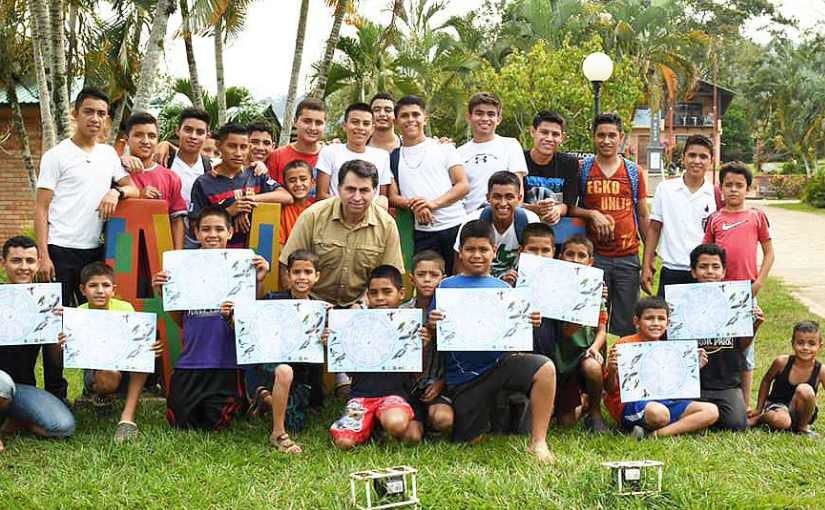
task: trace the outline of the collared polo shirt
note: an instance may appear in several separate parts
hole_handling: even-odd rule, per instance
[[[311,293],[312,297],[323,300],[338,306],[349,306],[358,300],[365,292],[370,272],[379,265],[387,264],[397,267],[403,274],[404,270],[398,230],[394,220],[384,209],[372,202],[363,220],[356,225],[347,225],[343,218],[341,201],[337,196],[312,205],[301,214],[281,252],[279,263],[286,265],[289,255],[299,249],[309,249],[320,257],[320,279]]]
[[[671,270],[690,271],[689,253],[703,241],[706,219],[717,210],[713,184],[708,180],[695,192],[690,192],[682,177],[661,182],[656,190],[650,219],[662,224],[660,240],[657,250],[662,260],[663,266]]]

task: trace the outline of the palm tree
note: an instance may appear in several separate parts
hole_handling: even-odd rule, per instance
[[[189,0],[180,0],[179,4],[180,6],[182,22],[181,33],[184,43],[189,72],[189,81],[194,92],[194,96],[193,103],[195,107],[203,109],[202,95],[192,41],[192,27],[190,15]]]
[[[166,32],[169,16],[175,11],[175,4],[173,0],[158,0],[155,10],[154,18],[152,23],[146,50],[142,59],[138,81],[133,100],[132,112],[138,112],[145,111],[149,102],[149,96],[161,54],[163,50],[163,42]],[[113,130],[117,130],[119,126],[115,123]]]
[[[334,6],[333,24],[330,33],[325,49],[324,55],[317,67],[316,73],[317,77],[315,85],[309,95],[312,97],[325,97],[325,93],[328,79],[327,75],[332,64],[334,53],[340,37],[340,32],[344,17],[354,6],[353,0],[325,0],[327,5]]]
[[[327,74],[327,82],[324,93],[325,97],[336,93],[346,98],[348,102],[363,102],[370,96],[377,92],[394,90],[393,56],[388,52],[387,43],[383,37],[384,28],[368,20],[361,20],[359,24],[356,37],[340,37],[337,46],[344,59],[333,61]],[[316,78],[320,80],[320,71]]]
[[[295,105],[297,97],[297,86],[301,68],[307,19],[308,14],[309,0],[301,0],[298,24],[297,28],[296,39],[289,84],[286,104],[283,119],[283,128],[280,134],[279,145],[285,145],[289,142],[294,114]]]
[[[45,62],[51,62],[50,46],[46,41],[44,45],[48,24],[48,15],[43,0],[28,0],[33,59],[40,109],[42,140],[42,148],[44,152],[55,145],[56,138],[55,125],[52,113],[52,100],[50,91],[48,74],[49,66]]]
[[[52,70],[52,88],[54,107],[54,114],[56,130],[58,140],[62,140],[70,136],[70,103],[68,89],[67,69],[66,64],[64,24],[64,0],[49,0],[49,35]]]

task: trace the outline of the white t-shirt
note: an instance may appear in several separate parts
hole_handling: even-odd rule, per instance
[[[508,171],[519,174],[526,175],[528,171],[523,149],[517,139],[496,135],[492,141],[477,143],[471,139],[457,149],[467,173],[471,192],[464,198],[465,213],[470,214],[486,202],[486,198],[489,176],[498,171]]]
[[[44,154],[41,159],[37,187],[54,191],[48,214],[48,243],[65,248],[90,249],[100,246],[100,238],[104,222],[99,216],[97,209],[104,195],[111,189],[113,181],[118,181],[128,176],[116,152],[111,146],[97,143],[89,153],[79,147],[70,139],[65,139]]]
[[[400,150],[398,171],[399,175],[399,191],[404,198],[422,197],[428,200],[433,200],[448,192],[454,186],[450,177],[449,169],[462,164],[457,151],[453,145],[439,143],[432,139],[428,138],[423,142],[411,147],[402,146]],[[442,231],[458,225],[464,221],[466,215],[462,204],[460,200],[453,204],[433,211],[433,223],[429,225],[422,225],[416,222],[415,229],[420,231],[433,232]]]
[[[198,156],[194,165],[190,166],[178,155],[173,159],[171,169],[181,178],[181,194],[188,209],[191,202],[191,192],[194,182],[199,176],[203,175],[205,171],[202,158]]]
[[[366,146],[363,153],[354,152],[344,143],[325,145],[319,153],[316,169],[330,176],[329,192],[331,196],[338,196],[338,187],[339,181],[338,176],[341,166],[348,161],[359,159],[373,163],[378,170],[379,184],[375,191],[375,197],[380,194],[380,186],[391,184],[391,173],[388,152],[382,149]]]
[[[501,233],[494,227],[494,232],[496,253],[491,266],[491,275],[498,278],[508,271],[517,267],[520,246],[515,227],[515,219],[505,231]],[[483,209],[478,209],[466,217],[461,227],[458,232],[454,246],[455,251],[459,253],[461,232],[465,224],[470,221],[479,219]],[[541,220],[535,213],[523,208],[519,208],[525,212],[529,223],[539,223]]]
[[[690,271],[690,252],[703,241],[706,219],[716,211],[716,202],[713,184],[707,179],[695,193],[691,193],[681,177],[660,182],[656,190],[650,219],[662,223],[661,234],[657,250],[665,267],[672,270]]]

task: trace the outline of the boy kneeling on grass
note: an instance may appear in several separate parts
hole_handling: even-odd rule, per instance
[[[242,392],[243,383],[237,363],[234,330],[230,323],[232,302],[224,302],[219,310],[189,310],[185,312],[169,312],[173,319],[183,329],[183,349],[173,372],[167,400],[167,420],[175,428],[217,431],[226,428],[231,422],[234,415],[245,407],[246,399]],[[206,205],[192,221],[201,249],[225,249],[233,233],[230,215],[224,208]],[[269,270],[269,263],[262,257],[256,254],[251,261],[256,271],[259,298],[262,293],[262,283]],[[154,275],[152,284],[157,295],[161,295],[163,286],[170,281],[170,273],[163,271]]]
[[[719,414],[717,407],[713,404],[686,399],[673,400],[643,401],[622,404],[620,397],[620,384],[618,374],[618,354],[616,345],[626,343],[660,341],[667,331],[669,309],[667,304],[663,299],[656,297],[648,297],[640,300],[636,305],[633,321],[637,329],[637,334],[621,338],[610,348],[605,379],[605,404],[615,421],[635,438],[640,439],[647,435],[654,437],[671,436],[704,430],[717,421]],[[707,362],[707,354],[700,348],[700,367],[704,367]],[[663,372],[668,367],[662,367]]]
[[[547,430],[553,411],[556,373],[553,363],[546,357],[538,354],[489,351],[478,352],[452,351],[447,354],[447,383],[448,395],[453,401],[455,416],[453,441],[478,442],[490,429],[491,408],[495,403],[496,395],[503,390],[521,392],[530,395],[531,417],[531,436],[528,451],[544,464],[554,460],[546,441]],[[464,225],[460,234],[458,255],[462,272],[458,275],[446,278],[439,284],[438,288],[509,288],[505,282],[490,275],[495,245],[493,228],[490,224],[480,220],[472,220]],[[434,327],[444,317],[434,298],[430,315],[430,327]],[[539,312],[533,312],[530,317],[534,327],[539,327],[541,320]]]
[[[141,393],[148,378],[148,373],[84,369],[84,395],[91,395],[93,405],[98,408],[105,408],[111,405],[113,395],[126,393],[126,399],[114,437],[115,443],[122,443],[137,438],[139,430],[135,420],[135,416]],[[105,310],[127,312],[135,311],[133,306],[128,302],[114,298],[116,287],[114,269],[102,262],[94,262],[85,266],[80,272],[80,290],[87,302],[77,307],[82,309]],[[152,347],[156,357],[160,356],[163,348],[162,343],[158,341]],[[59,338],[63,340],[63,332]]]
[[[417,443],[421,441],[422,425],[410,426],[415,419],[415,414],[409,402],[410,398],[408,391],[412,377],[410,373],[402,372],[353,372],[349,374],[351,381],[351,397],[347,403],[344,415],[332,424],[330,431],[334,444],[338,448],[348,450],[369,440],[376,420],[391,437],[410,443]],[[369,276],[367,294],[367,302],[370,309],[396,309],[400,307],[404,297],[401,272],[392,265],[380,265],[373,270]],[[422,340],[425,344],[429,342],[429,334],[426,328],[420,330]],[[325,343],[330,331],[325,330]]]
[[[587,415],[585,419],[585,427],[592,432],[601,433],[608,430],[601,416],[601,404],[603,388],[603,367],[607,335],[607,307],[606,293],[603,297],[598,326],[594,327],[550,319],[542,318],[542,326],[534,333],[534,351],[549,357],[556,367],[557,381],[555,400],[555,415],[560,426],[567,427],[574,426],[583,412],[582,393],[587,395]],[[523,233],[524,244],[520,252],[553,259],[555,248],[555,238],[552,227],[544,223],[533,223],[526,226]],[[593,262],[593,243],[583,235],[576,235],[565,241],[561,248],[561,260],[577,264],[591,266]]]
[[[819,435],[810,428],[817,416],[816,395],[818,387],[825,384],[825,373],[820,362],[815,359],[822,347],[822,339],[819,326],[815,321],[799,321],[793,328],[792,343],[793,355],[781,355],[774,360],[760,385],[757,409],[752,412],[750,418],[755,422],[762,423],[774,430],[791,431],[811,437]]]

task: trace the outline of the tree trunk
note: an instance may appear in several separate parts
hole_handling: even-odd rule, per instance
[[[189,72],[189,79],[193,97],[192,99],[194,107],[204,109],[203,94],[199,81],[198,71],[193,48],[190,14],[188,0],[180,0],[179,4],[180,6],[182,21],[182,35],[184,42]]]
[[[279,145],[284,145],[289,144],[294,117],[295,104],[297,100],[297,87],[302,63],[302,59],[308,12],[309,0],[302,0],[301,4],[293,59],[287,99],[284,115],[282,129],[280,134]]]
[[[115,145],[126,109],[126,105],[129,98],[128,91],[124,93],[123,100],[116,106],[112,120],[111,133],[110,131],[108,142],[111,145]],[[133,107],[132,111],[135,111]]]
[[[175,2],[171,0],[159,0],[157,4],[154,18],[152,23],[146,50],[142,59],[138,82],[133,100],[132,113],[145,112],[149,106],[150,96],[160,58],[163,51],[164,41],[169,17],[175,8]],[[113,124],[113,129],[117,129],[118,125]]]
[[[59,141],[71,136],[70,117],[69,113],[70,107],[66,68],[65,40],[64,25],[63,0],[50,0],[49,7],[51,51],[54,71],[52,77],[55,109],[54,114],[57,137]]]
[[[326,46],[324,56],[318,69],[318,79],[314,89],[310,95],[317,98],[324,98],[325,91],[327,83],[327,77],[329,70],[340,35],[340,31],[347,8],[351,0],[337,0],[336,7],[334,13],[334,20]]]
[[[52,100],[49,88],[49,70],[50,55],[48,41],[44,38],[48,25],[48,14],[41,0],[29,0],[34,67],[39,99],[42,137],[42,151],[44,152],[55,145],[56,135],[52,109]]]
[[[67,22],[68,26],[67,35],[67,76],[71,77],[76,75],[76,65],[79,60],[78,54],[77,39],[78,7],[74,2],[70,2],[68,6],[68,17]]]
[[[214,39],[215,59],[217,86],[218,126],[223,126],[226,122],[227,112],[224,73],[223,48],[224,43],[223,36],[223,30],[224,20],[223,15],[217,21],[214,30]]]
[[[34,193],[36,189],[37,176],[28,136],[18,98],[16,92],[16,81],[13,77],[8,76],[6,82],[6,92],[7,98],[11,107],[12,114],[11,119],[13,127],[20,144],[20,151],[23,162],[27,172],[31,192]]]

